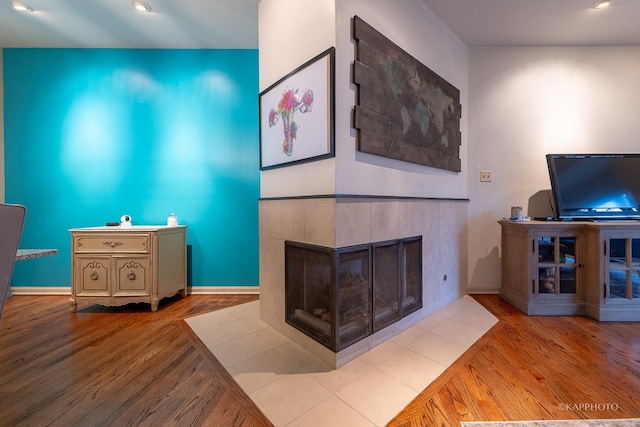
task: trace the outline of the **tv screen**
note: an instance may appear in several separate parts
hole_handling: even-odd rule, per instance
[[[546,154],[553,196],[556,208],[555,215],[561,219],[640,219],[640,154]]]

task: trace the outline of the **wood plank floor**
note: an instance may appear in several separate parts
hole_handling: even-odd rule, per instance
[[[161,301],[159,312],[152,313],[144,303],[112,308],[80,304],[76,314],[69,313],[67,296],[14,296],[7,301],[0,331],[0,426],[121,426],[133,425],[166,426],[270,426],[269,422],[181,319],[257,299],[256,295],[193,295]],[[640,323],[600,323],[585,317],[527,317],[492,294],[491,296],[473,296],[500,319],[499,323],[395,418],[389,426],[458,426],[461,421],[640,417]]]
[[[160,311],[152,313],[148,304],[138,304],[109,308],[97,305],[79,304],[77,314],[69,313],[68,297],[44,296],[15,296],[7,300],[0,332],[0,426],[202,426],[260,426],[271,424],[193,334],[185,322],[179,319],[255,300],[257,295],[232,296],[193,296],[160,301]]]
[[[581,316],[526,316],[495,295],[474,295],[475,299],[499,318],[500,322],[484,336],[396,417],[390,424],[394,426],[458,426],[461,421],[483,421],[634,418],[640,417],[640,323],[605,323]]]

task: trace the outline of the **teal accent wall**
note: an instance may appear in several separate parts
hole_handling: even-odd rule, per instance
[[[41,287],[69,286],[71,282],[71,247],[70,228],[103,225],[109,221],[118,221],[123,214],[131,215],[134,225],[165,224],[168,215],[174,211],[181,224],[188,225],[187,242],[190,247],[190,283],[194,286],[258,286],[259,127],[258,122],[258,50],[42,49],[4,48],[2,52],[4,66],[5,202],[24,204],[28,210],[21,243],[22,248],[59,248],[58,256],[15,263],[12,286]]]

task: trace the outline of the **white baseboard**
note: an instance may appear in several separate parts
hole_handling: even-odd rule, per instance
[[[497,295],[500,293],[499,290],[493,289],[475,289],[471,290],[468,290],[468,294],[472,295],[475,294],[493,294]]]
[[[196,287],[188,287],[188,293],[195,295],[218,294],[260,294],[260,286],[232,286],[228,287],[216,286],[198,286]]]
[[[71,287],[11,287],[10,291],[12,295],[71,295]]]
[[[259,294],[260,290],[259,286],[231,286],[227,287],[215,286],[197,286],[197,287],[188,287],[188,294],[196,295],[221,294]],[[8,296],[15,295],[30,295],[34,296],[39,295],[71,295],[71,287],[11,287]]]

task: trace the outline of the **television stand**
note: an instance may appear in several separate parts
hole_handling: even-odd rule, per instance
[[[569,218],[547,217],[533,217],[534,222],[535,221],[557,222],[562,222],[583,221],[593,221],[593,219],[589,218]]]
[[[626,218],[614,218],[616,219],[610,218],[598,218],[593,220],[595,222],[610,222],[631,223],[636,223],[640,222],[640,219]]]
[[[632,217],[613,218],[599,217],[568,217],[564,218],[550,217],[533,217],[533,220],[538,221],[570,222],[574,221],[577,222],[612,222],[631,223],[635,223],[640,222],[640,218]]]
[[[601,321],[640,321],[640,269],[638,262],[640,251],[640,221],[517,221],[501,220],[501,246],[502,286],[499,292],[502,298],[528,315],[587,315]]]

